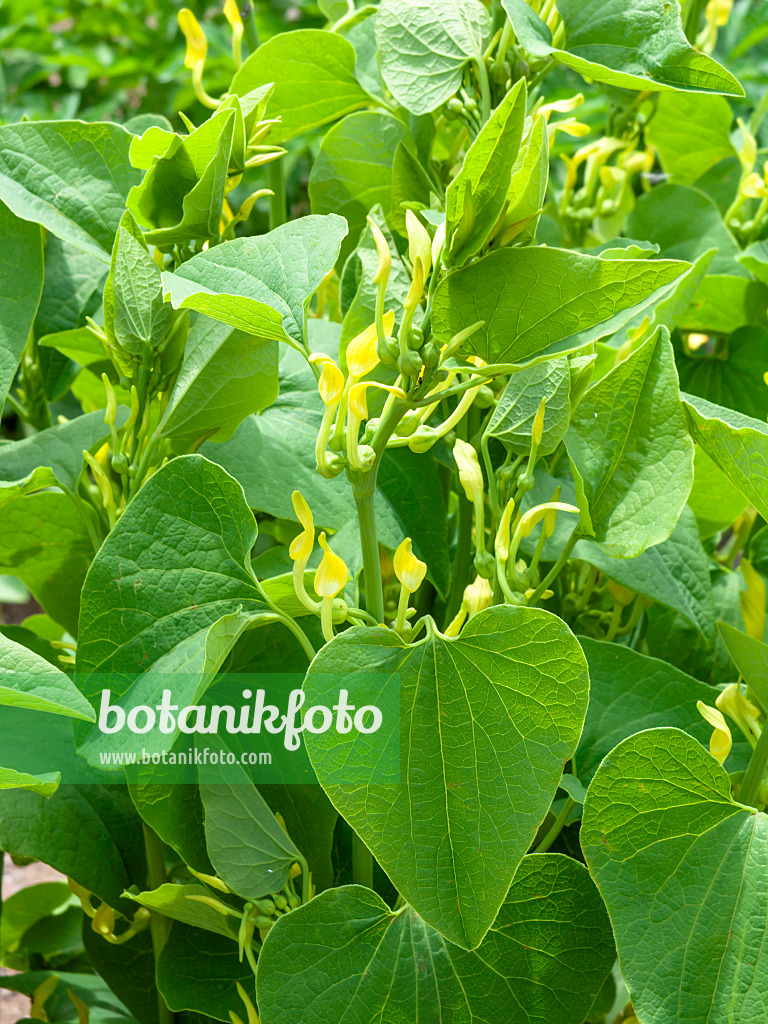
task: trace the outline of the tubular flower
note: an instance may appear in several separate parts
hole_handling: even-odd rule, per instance
[[[532,448],[537,450],[541,443],[543,435],[543,431],[545,411],[546,399],[542,398],[539,408],[536,414],[532,428]]]
[[[332,465],[328,457],[327,444],[334,416],[344,394],[345,382],[343,374],[331,357],[321,353],[310,355],[309,362],[321,365],[321,373],[318,382],[318,390],[324,405],[324,412],[316,443],[316,459],[318,471],[326,478],[331,478],[341,471],[341,465]]]
[[[242,40],[244,28],[239,8],[236,0],[225,0],[223,12],[232,29],[233,42],[232,42],[234,63],[238,69],[242,65]]]
[[[350,466],[359,471],[369,470],[375,453],[369,446],[358,446],[358,436],[361,423],[368,418],[366,391],[370,386],[387,392],[393,396],[402,400],[408,399],[406,393],[400,388],[373,381],[366,381],[353,385],[349,391],[346,432],[347,450],[347,456]]]
[[[491,605],[492,599],[492,589],[488,580],[478,575],[474,582],[466,587],[464,591],[462,603],[459,611],[445,631],[445,636],[457,637],[465,621]]]
[[[416,557],[412,551],[412,543],[410,538],[405,538],[398,547],[394,555],[393,564],[395,574],[401,586],[395,629],[399,632],[403,632],[406,628],[406,622],[410,595],[420,588],[427,571],[427,565]]]
[[[323,558],[315,574],[314,587],[317,594],[322,598],[321,621],[324,636],[327,641],[332,640],[334,635],[332,623],[333,617],[333,600],[345,587],[349,579],[349,572],[343,560],[330,549],[327,543],[325,532],[321,532],[319,536],[319,543],[324,552]]]
[[[732,744],[732,739],[730,730],[722,714],[718,709],[707,705],[699,700],[697,704],[697,709],[704,719],[713,727],[714,731],[710,741],[710,754],[722,765],[730,752]]]
[[[473,503],[483,499],[484,491],[484,486],[482,473],[474,447],[461,439],[456,439],[453,451],[458,470],[460,482],[468,500]]]
[[[372,324],[351,341],[347,347],[346,354],[347,367],[351,378],[356,381],[370,373],[378,364],[380,360],[377,348],[377,336],[376,325]],[[394,327],[395,315],[393,311],[388,311],[383,318],[383,325],[385,336],[389,338]]]
[[[316,614],[319,605],[310,598],[305,589],[304,578],[306,567],[314,547],[315,531],[312,513],[306,501],[297,489],[292,495],[292,501],[295,513],[303,529],[292,541],[289,548],[289,555],[294,562],[293,573],[294,589],[301,603],[309,610]]]
[[[207,54],[207,39],[197,19],[191,10],[184,8],[178,12],[178,24],[186,39],[186,45],[185,66],[192,71],[192,78],[195,95],[202,104],[210,109],[218,108],[218,102],[207,94],[202,84],[202,76]]]
[[[718,709],[728,715],[738,726],[754,749],[762,731],[761,714],[760,709],[751,702],[745,695],[738,684],[730,684],[724,688],[717,698],[715,703]]]

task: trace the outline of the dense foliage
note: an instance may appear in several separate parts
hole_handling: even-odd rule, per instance
[[[4,75],[0,157],[0,602],[32,596],[40,608],[19,624],[0,625],[0,851],[50,864],[70,880],[23,889],[1,907],[2,985],[32,996],[32,1018],[88,1024],[406,1022],[752,1024],[768,1019],[768,648],[765,644],[768,549],[768,4],[739,0],[440,0],[333,0],[283,9],[189,11],[158,3],[32,5],[12,0],[3,8]],[[105,690],[117,723],[167,700],[201,710],[239,702],[243,687],[299,692],[306,706],[300,743],[259,734],[262,761],[174,768],[176,756],[202,742],[180,724],[128,733],[104,728]],[[341,695],[370,713],[342,727]],[[334,708],[337,726],[317,728],[317,710]],[[155,763],[129,764],[134,749],[150,751]]]

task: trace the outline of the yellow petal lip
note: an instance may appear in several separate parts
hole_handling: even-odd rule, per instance
[[[478,614],[478,613],[491,605],[492,599],[492,590],[490,582],[488,580],[478,576],[473,583],[467,586],[464,591],[462,604],[462,608],[465,608],[471,618]]]
[[[721,711],[705,704],[700,699],[697,703],[697,709],[704,719],[713,727],[714,731],[710,741],[710,754],[722,765],[730,752],[732,744],[732,737],[728,726]]]
[[[243,24],[238,5],[236,0],[226,0],[223,8],[223,12],[227,20],[233,29],[240,27],[241,29]]]
[[[474,502],[482,498],[484,491],[483,477],[479,464],[476,451],[472,445],[458,438],[454,446],[453,453],[458,469],[459,479],[468,500]]]
[[[393,564],[395,573],[399,581],[406,590],[412,593],[418,590],[426,575],[427,565],[413,554],[411,538],[405,538],[398,547],[394,555]]]
[[[314,585],[317,595],[324,598],[334,598],[345,586],[349,579],[349,572],[343,560],[330,549],[327,543],[325,532],[321,532],[318,539],[325,554],[315,574]]]
[[[178,24],[185,37],[187,43],[185,61],[185,65],[188,69],[192,69],[199,63],[205,61],[207,53],[207,39],[194,13],[190,9],[184,8],[178,12]]]
[[[372,324],[350,342],[346,351],[346,362],[350,375],[355,378],[363,377],[372,371],[380,362],[377,349],[377,333],[375,324]],[[393,311],[388,311],[383,315],[385,336],[390,337],[394,327],[395,315]]]
[[[377,389],[386,391],[402,400],[407,400],[407,393],[400,388],[374,381],[364,381],[354,385],[350,390],[348,401],[351,414],[362,420],[368,417],[366,392],[369,387],[373,387]]]
[[[323,401],[326,406],[336,404],[341,398],[345,384],[344,375],[331,357],[321,357],[314,355],[309,360],[321,364],[321,373],[318,383],[318,390]]]
[[[296,561],[308,559],[313,549],[315,532],[313,518],[309,505],[298,490],[292,493],[293,507],[299,521],[303,528],[303,532],[294,538],[289,547],[289,556]]]

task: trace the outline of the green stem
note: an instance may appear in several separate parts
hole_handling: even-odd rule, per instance
[[[163,843],[159,836],[145,824],[143,824],[145,850],[148,872],[147,884],[150,890],[156,889],[167,881],[167,875],[165,867]],[[171,923],[169,919],[155,911],[151,911],[150,928],[156,964],[169,935]],[[161,1024],[173,1024],[174,1014],[170,1011],[161,994],[158,991],[158,1017]]]
[[[473,506],[462,492],[458,494],[457,525],[457,539],[456,554],[445,620],[446,626],[450,623],[458,612],[468,580],[471,563],[471,540],[473,517]]]
[[[576,543],[580,537],[579,526],[577,525],[566,543],[557,560],[548,574],[544,578],[528,600],[526,605],[531,606],[535,605],[543,593],[548,589],[550,584],[555,580],[566,563]]]
[[[373,859],[371,853],[356,833],[353,836],[352,862],[354,883],[364,886],[370,889],[373,889]]]
[[[480,85],[481,107],[481,111],[482,123],[484,124],[489,120],[491,113],[490,87],[487,69],[483,57],[478,57],[475,62],[478,72],[478,76]]]
[[[695,44],[696,38],[698,34],[702,13],[708,0],[692,0],[691,6],[686,20],[685,33],[688,40],[691,44]]]
[[[576,802],[569,796],[565,801],[563,806],[552,825],[533,852],[536,853],[544,853],[548,851],[565,826],[568,817]]]
[[[251,0],[247,16],[244,19],[244,36],[249,55],[253,53],[259,48],[259,40],[258,29],[255,16],[255,7],[254,0]]]
[[[739,792],[739,802],[748,806],[757,806],[756,802],[759,790],[768,762],[768,726],[764,726],[759,739],[748,764]]]
[[[270,229],[272,230],[285,223],[287,218],[286,209],[286,200],[284,170],[281,159],[270,162],[267,166],[268,186],[273,194],[270,199]]]

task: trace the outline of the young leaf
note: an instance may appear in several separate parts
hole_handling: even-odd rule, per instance
[[[281,340],[302,348],[306,343],[304,321],[309,300],[336,263],[342,241],[348,232],[346,222],[334,213],[327,216],[311,216],[283,225],[266,235],[233,240],[197,255],[173,272],[163,273],[163,287],[174,308],[191,308],[248,333],[267,339]]]
[[[442,1024],[462,1018],[496,1024],[529,1024],[533,1020],[581,1024],[610,967],[614,951],[608,922],[588,874],[581,864],[558,853],[524,858],[492,928],[479,948],[469,953],[447,941],[409,907],[393,913],[378,895],[358,885],[329,890],[284,918],[270,932],[260,957],[257,987],[262,1024],[320,1024],[341,1019],[376,1020],[384,1024],[421,1020]]]
[[[441,5],[438,18],[432,0],[381,0],[376,20],[376,36],[381,62],[381,72],[387,87],[398,102],[413,114],[428,114],[447,100],[460,88],[464,66],[471,60],[482,61],[485,43],[491,31],[490,17],[479,0],[446,0]]]
[[[481,320],[485,324],[463,345],[462,352],[477,354],[487,362],[520,362],[550,347],[555,351],[584,344],[609,334],[667,294],[690,265],[668,260],[608,260],[546,247],[540,248],[503,248],[445,277],[436,289],[432,317],[433,331],[441,344],[447,344],[457,334]]]
[[[732,800],[730,776],[694,738],[676,729],[647,730],[624,741],[604,760],[589,787],[580,838],[587,862],[609,909],[624,976],[636,1014],[659,1024],[677,1024],[682,1018],[750,1024],[764,1013],[768,968],[768,953],[763,942],[768,901],[764,881],[768,847],[767,816]],[[746,949],[752,951],[747,972],[744,958]]]
[[[661,91],[666,90],[700,91],[738,97],[744,96],[743,90],[733,75],[714,60],[691,47],[683,32],[678,4],[659,0],[608,0],[559,0],[556,7],[565,30],[565,47],[554,47],[551,30],[524,0],[502,0],[502,5],[509,16],[521,45],[536,57],[552,57],[591,80],[626,89]]]
[[[768,646],[746,633],[721,620],[717,625],[722,640],[733,662],[764,710],[768,711]]]
[[[669,538],[686,502],[693,480],[693,445],[688,435],[680,401],[671,343],[663,329],[588,390],[577,409],[565,439],[574,474],[583,530],[609,554],[628,559]]]
[[[683,405],[692,437],[726,476],[755,506],[764,518],[768,517],[768,425],[734,410],[724,408],[700,398],[683,394]]]
[[[305,734],[307,750],[318,777],[333,803],[365,842],[406,900],[449,940],[466,949],[477,946],[493,922],[513,876],[549,806],[566,760],[575,748],[586,708],[588,679],[581,649],[561,619],[540,610],[499,606],[473,617],[456,640],[435,634],[409,647],[392,631],[358,628],[342,633],[321,651],[309,669],[304,686],[308,704],[336,702],[341,678],[353,704],[369,704],[372,672],[378,689],[394,698],[398,714],[375,733]],[[392,778],[386,766],[402,735],[402,769],[398,757]]]
[[[482,250],[496,227],[507,201],[512,171],[518,156],[526,111],[527,94],[524,78],[512,88],[480,132],[468,150],[460,171],[450,183],[446,192],[446,246],[443,257],[447,265],[461,266]]]
[[[670,92],[659,95],[653,118],[647,124],[646,141],[656,149],[663,168],[675,184],[692,185],[711,167],[721,161],[737,154],[729,137],[733,116],[729,103],[723,97],[687,93]]]
[[[0,634],[0,704],[27,708],[91,722],[95,721],[95,715],[90,705],[67,676],[40,656]]]
[[[225,767],[207,764],[200,792],[205,813],[205,830],[208,853],[218,876],[236,893],[246,899],[253,900],[280,891],[287,882],[292,865],[302,858],[299,852],[243,769],[238,764]]]
[[[538,448],[540,455],[553,454],[569,427],[571,412],[571,371],[568,357],[561,356],[532,366],[512,375],[493,412],[485,430],[485,435],[497,439],[509,451],[517,455],[529,455],[532,428],[542,400],[546,402],[542,438]]]
[[[300,29],[280,34],[268,40],[245,62],[232,81],[229,91],[241,97],[260,86],[275,83],[269,106],[270,117],[280,117],[280,122],[272,128],[269,138],[270,142],[281,142],[333,121],[353,111],[372,104],[371,98],[359,83],[355,75],[356,54],[352,45],[343,35],[314,29]]]
[[[201,884],[193,883],[184,885],[165,883],[155,889],[142,892],[134,888],[123,893],[124,897],[150,909],[157,911],[165,917],[231,939],[236,943],[237,939],[236,933],[229,924],[230,918],[223,916],[215,909],[197,899],[189,898],[200,896],[211,897],[211,892]]]

